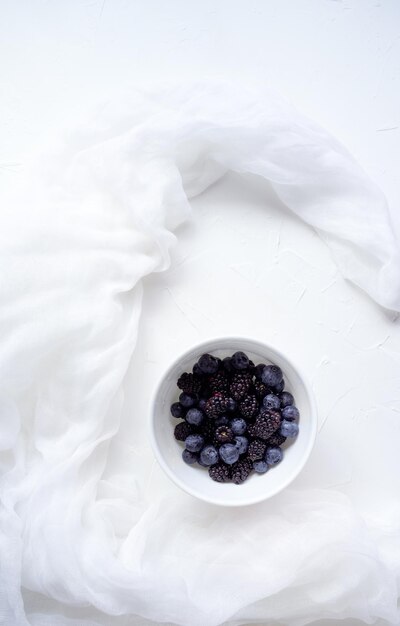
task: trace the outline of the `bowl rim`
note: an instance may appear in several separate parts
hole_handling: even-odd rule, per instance
[[[309,458],[314,445],[317,433],[317,407],[315,397],[311,385],[293,360],[273,345],[248,336],[236,336],[229,335],[212,337],[195,344],[178,355],[166,368],[156,384],[150,404],[150,418],[148,422],[148,434],[154,455],[158,463],[170,480],[185,492],[201,501],[224,507],[235,507],[248,506],[262,502],[276,495],[286,488],[301,472]],[[242,341],[251,344],[259,350],[264,348],[268,351],[274,353],[293,368],[302,381],[310,407],[310,421],[311,427],[310,434],[302,460],[291,474],[268,494],[255,497],[245,498],[241,501],[233,500],[218,501],[215,497],[200,493],[178,477],[170,468],[166,462],[157,442],[155,434],[155,414],[156,404],[162,385],[169,374],[180,361],[190,356],[193,351],[207,349],[211,351],[210,344],[221,342],[225,344],[231,341],[238,342]],[[214,349],[220,349],[217,344]]]

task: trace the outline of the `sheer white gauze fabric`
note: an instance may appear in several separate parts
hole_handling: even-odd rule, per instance
[[[57,156],[48,157],[27,185],[3,201],[0,219],[3,257],[0,376],[1,406],[0,616],[8,626],[80,624],[145,624],[145,619],[191,626],[215,626],[229,620],[239,625],[251,621],[300,625],[321,617],[381,619],[390,624],[398,623],[394,528],[372,527],[359,517],[345,496],[332,491],[286,492],[274,499],[273,508],[264,504],[233,513],[193,501],[191,508],[177,489],[173,502],[154,499],[145,492],[143,468],[133,459],[121,469],[115,484],[102,481],[109,440],[117,434],[123,397],[120,388],[135,346],[141,303],[141,279],[150,273],[167,269],[176,227],[190,216],[189,199],[230,170],[256,174],[269,180],[284,203],[325,238],[342,273],[387,308],[400,310],[400,268],[398,247],[393,237],[384,196],[336,140],[268,92],[244,90],[225,84],[203,84],[134,94],[128,102],[105,107],[84,129],[68,137]],[[26,615],[20,588],[48,597],[49,609],[34,607]],[[99,617],[74,619],[68,611],[90,605],[97,608]],[[150,455],[143,440],[139,454]]]

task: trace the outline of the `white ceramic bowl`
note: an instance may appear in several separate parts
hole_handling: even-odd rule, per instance
[[[298,370],[289,359],[275,348],[252,339],[235,337],[230,339],[225,337],[207,341],[193,347],[175,360],[164,374],[156,390],[152,407],[150,434],[153,449],[158,462],[166,473],[177,485],[190,494],[209,503],[225,506],[241,506],[253,504],[264,500],[278,493],[293,481],[305,464],[311,452],[316,435],[317,417],[315,401],[311,389]],[[232,354],[241,349],[256,363],[274,363],[283,370],[285,382],[285,388],[294,395],[296,404],[300,411],[299,434],[295,440],[288,439],[284,446],[284,458],[281,463],[261,475],[253,474],[241,485],[218,483],[211,480],[206,469],[199,466],[188,466],[181,458],[183,443],[174,440],[173,431],[178,421],[170,415],[170,405],[178,399],[179,391],[176,385],[177,379],[183,371],[191,371],[193,365],[203,353],[208,352],[221,358]]]

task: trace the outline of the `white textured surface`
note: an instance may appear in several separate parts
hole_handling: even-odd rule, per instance
[[[24,156],[69,119],[77,117],[97,99],[120,93],[136,79],[207,74],[265,79],[306,113],[322,123],[342,140],[387,194],[391,207],[399,207],[400,195],[396,180],[399,157],[399,5],[395,2],[277,2],[127,3],[80,3],[58,5],[39,2],[4,3],[2,73],[0,110],[5,129],[0,155],[2,180],[20,175]],[[127,442],[132,440],[130,415],[133,406],[147,416],[149,394],[172,354],[211,334],[246,334],[272,340],[303,366],[313,382],[320,410],[320,437],[310,462],[296,482],[297,487],[334,487],[349,495],[362,513],[391,522],[400,487],[398,454],[400,398],[400,323],[340,278],[324,244],[308,228],[277,207],[277,201],[262,183],[229,176],[193,202],[193,223],[182,228],[172,270],[146,281],[141,330],[132,368],[144,372],[140,380],[127,376],[123,427]],[[175,490],[155,465],[149,477],[149,490],[164,490],[174,496]],[[379,465],[390,462],[394,468],[382,484]],[[118,460],[118,447],[111,450],[109,468]]]

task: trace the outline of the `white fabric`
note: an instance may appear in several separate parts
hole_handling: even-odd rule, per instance
[[[384,196],[348,154],[330,135],[266,91],[252,93],[227,85],[206,84],[134,95],[128,105],[108,107],[81,131],[68,138],[60,153],[47,160],[26,187],[2,203],[0,232],[3,263],[1,315],[2,345],[0,360],[1,411],[0,621],[8,625],[114,624],[114,618],[95,620],[33,610],[28,621],[22,602],[21,586],[70,607],[92,605],[107,615],[139,615],[139,621],[115,617],[115,624],[145,624],[144,619],[190,626],[216,626],[229,619],[236,624],[253,622],[303,625],[317,618],[358,618],[370,623],[379,618],[387,624],[400,623],[397,601],[399,587],[398,526],[395,522],[362,520],[345,496],[332,491],[286,492],[274,499],[273,515],[267,503],[239,511],[224,510],[193,501],[191,511],[178,490],[174,501],[154,501],[146,491],[140,441],[135,458],[114,483],[101,481],[109,440],[117,433],[123,397],[121,385],[135,345],[141,305],[141,278],[168,267],[176,227],[190,216],[189,200],[229,170],[253,173],[268,179],[281,199],[327,241],[342,272],[385,307],[400,310],[400,252],[392,233]],[[397,508],[390,519],[399,520]]]

